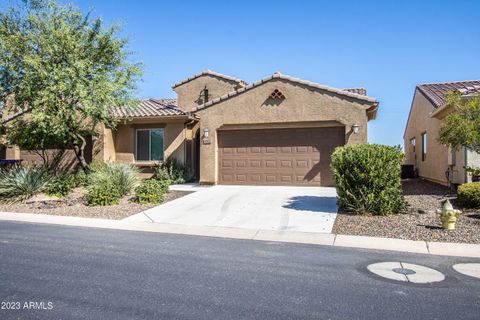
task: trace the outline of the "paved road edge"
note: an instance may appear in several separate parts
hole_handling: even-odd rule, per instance
[[[447,243],[420,241],[374,237],[312,233],[289,231],[275,231],[218,227],[190,226],[142,222],[131,222],[119,220],[100,219],[23,213],[0,212],[0,221],[11,221],[61,225],[81,227],[88,227],[120,230],[164,233],[239,239],[281,242],[336,246],[342,247],[383,250],[413,253],[480,258],[480,244]]]

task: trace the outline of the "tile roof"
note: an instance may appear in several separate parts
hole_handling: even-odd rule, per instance
[[[148,99],[140,102],[138,106],[133,107],[110,107],[109,110],[110,114],[115,118],[157,117],[162,116],[183,116],[187,114],[178,108],[176,104],[176,99]],[[7,116],[0,121],[3,123],[7,123],[17,118],[30,110],[27,109],[16,113],[12,115]]]
[[[365,88],[346,88],[341,90],[346,91],[354,93],[361,95],[366,96],[367,91],[366,90]]]
[[[361,100],[374,104],[378,104],[377,100],[373,98],[353,92],[323,85],[305,80],[293,77],[276,72],[276,73],[259,81],[255,82],[237,90],[211,100],[202,105],[200,105],[194,108],[194,111],[202,109],[213,105],[221,101],[225,100],[249,90],[270,81],[274,79],[282,79],[312,87],[318,89]]]
[[[458,91],[463,94],[467,94],[476,92],[480,92],[480,80],[471,80],[469,81],[450,82],[442,83],[435,83],[423,84],[417,85],[417,87],[433,105],[436,109],[441,106],[445,103],[445,94],[450,91]]]
[[[173,85],[172,88],[175,88],[186,83],[204,75],[210,75],[228,80],[235,82],[236,82],[241,85],[247,85],[247,84],[244,80],[226,75],[207,69],[205,71],[198,73],[193,76],[186,79]]]
[[[176,105],[176,99],[148,99],[140,102],[138,106],[132,107],[113,107],[109,108],[109,111],[113,117],[118,118],[143,117],[175,116],[179,116],[186,115],[186,113],[179,109]]]

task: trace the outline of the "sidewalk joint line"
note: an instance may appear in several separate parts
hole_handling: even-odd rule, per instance
[[[149,215],[147,215],[145,211],[142,211],[142,214],[146,216],[152,223],[156,223],[155,222]]]
[[[427,241],[425,241],[426,246],[427,250],[427,251],[430,255],[431,253],[429,246],[429,242]]]

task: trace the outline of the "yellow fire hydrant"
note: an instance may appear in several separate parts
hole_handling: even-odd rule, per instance
[[[437,209],[436,213],[439,216],[442,223],[442,227],[447,230],[454,230],[456,222],[462,212],[459,210],[454,209],[452,205],[448,199],[444,202],[442,209]]]

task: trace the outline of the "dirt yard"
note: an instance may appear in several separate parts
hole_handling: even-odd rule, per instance
[[[59,199],[40,195],[33,198],[24,203],[10,204],[0,204],[0,211],[5,212],[14,212],[72,216],[93,218],[114,219],[119,220],[143,211],[155,206],[150,204],[146,205],[138,204],[132,201],[132,195],[122,198],[118,205],[108,206],[96,206],[98,207],[87,206],[85,197],[86,193],[86,189],[82,188],[77,188],[71,194],[64,198]],[[176,191],[169,191],[166,196],[164,203],[186,195],[192,192]]]
[[[422,180],[418,179],[406,180],[402,182],[405,197],[409,205],[406,213],[387,216],[354,215],[345,213],[339,213],[333,229],[333,233],[341,234],[358,235],[428,241],[475,243],[480,243],[480,211],[468,211],[463,213],[457,223],[456,229],[448,231],[441,228],[441,223],[439,218],[435,215],[435,210],[442,207],[443,201],[448,198],[455,206],[455,194],[449,188]]]

